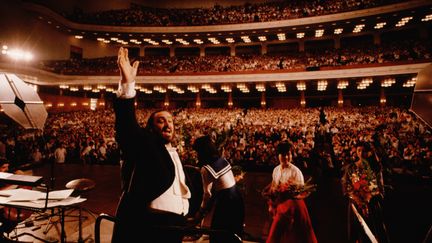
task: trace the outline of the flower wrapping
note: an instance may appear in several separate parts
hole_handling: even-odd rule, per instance
[[[303,199],[307,197],[316,190],[316,184],[312,184],[310,179],[302,185],[296,184],[290,181],[280,184],[275,187],[271,187],[271,185],[267,186],[262,192],[262,196],[267,199],[269,204],[276,205],[285,201],[289,199]]]

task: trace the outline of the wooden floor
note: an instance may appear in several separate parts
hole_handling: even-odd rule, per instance
[[[430,196],[432,189],[432,183],[420,184],[415,181],[403,181],[386,195],[385,215],[391,242],[422,242],[432,223],[432,200]],[[89,165],[67,164],[54,166],[55,190],[65,189],[65,184],[71,180],[79,178],[88,178],[96,181],[96,187],[85,195],[80,195],[88,200],[78,205],[85,209],[82,213],[85,218],[82,224],[83,228],[82,236],[87,239],[86,242],[94,242],[94,227],[95,217],[102,213],[114,215],[120,192],[120,178],[118,166],[104,165]],[[346,223],[346,202],[342,194],[338,180],[332,179],[324,181],[318,185],[318,189],[306,200],[313,226],[319,242],[330,243],[342,243],[347,242]],[[265,202],[259,192],[271,179],[270,173],[248,172],[245,177],[245,206],[246,210],[245,229],[246,233],[245,242],[264,242],[270,223]],[[28,232],[41,238],[60,241],[61,228],[57,216],[52,218],[54,223],[48,223],[48,218],[33,214],[35,220],[28,223],[26,228],[23,223],[17,233]],[[78,220],[72,215],[77,215],[78,211],[72,209],[66,212],[65,224],[66,242],[78,242]],[[112,230],[112,223],[104,221],[101,226],[101,242],[110,242]],[[48,184],[51,176],[50,166],[44,166],[33,169],[33,174],[43,176]],[[23,236],[18,240],[29,242],[42,242],[30,236]],[[208,242],[205,237],[195,242]]]

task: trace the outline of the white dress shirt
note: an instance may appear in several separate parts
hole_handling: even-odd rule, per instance
[[[150,204],[150,208],[160,210],[172,212],[177,214],[186,215],[189,209],[189,203],[188,199],[192,196],[191,195],[190,191],[185,182],[185,176],[181,162],[177,152],[176,148],[170,147],[166,147],[170,155],[175,167],[175,178],[173,184],[162,194],[157,198],[153,200]]]
[[[136,93],[135,88],[135,81],[134,81],[130,83],[123,83],[119,82],[118,89],[116,93],[117,97],[120,98],[126,99],[135,97]]]

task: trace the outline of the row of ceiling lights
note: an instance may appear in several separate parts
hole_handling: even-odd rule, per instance
[[[162,93],[166,93],[168,89],[176,93],[181,94],[185,93],[185,90],[174,84],[170,84],[166,86],[162,85],[156,85],[151,89],[144,87],[140,85],[136,85],[135,89],[147,94],[151,94],[153,90]],[[215,87],[209,84],[203,84],[201,85],[188,85],[186,89],[193,93],[198,93],[200,89],[206,90],[207,92],[213,94],[218,92]],[[223,84],[221,86],[221,90],[227,93],[232,92],[232,87],[237,87],[242,93],[250,93],[250,85],[243,83],[239,83],[235,85]],[[105,90],[113,93],[117,91],[112,88],[105,85],[97,85],[95,88],[90,85],[84,85],[83,90],[97,93],[101,90]],[[373,83],[373,78],[363,78],[357,85],[357,89],[361,90],[366,88]],[[390,87],[396,82],[395,78],[388,78],[381,80],[381,87]],[[317,80],[317,91],[324,91],[327,89],[328,81],[326,80]],[[403,82],[403,87],[413,87],[418,79],[414,77]],[[275,86],[278,92],[286,92],[286,86],[284,82],[276,82]],[[338,80],[337,89],[346,89],[349,84],[348,80]],[[305,91],[307,86],[305,81],[299,81],[296,85],[298,91]],[[263,83],[257,83],[255,86],[258,92],[266,92],[266,85]],[[79,90],[78,86],[60,85],[60,89],[68,89],[71,91],[77,91]]]
[[[183,45],[190,45],[190,41],[188,41],[182,38],[176,38],[173,40],[167,39],[163,39],[159,42],[150,38],[143,38],[141,42],[141,40],[134,39],[130,39],[129,42],[116,37],[98,37],[97,40],[104,43],[109,43],[114,42],[125,45],[129,44],[134,44],[138,45],[144,42],[156,46],[161,44],[161,42],[167,45],[172,45],[175,41]],[[224,39],[220,38],[212,37],[208,37],[207,40],[213,44],[220,44],[222,40],[228,43],[234,43],[236,42],[234,38],[230,37]],[[395,27],[401,27],[405,25],[414,18],[412,16],[408,16],[400,19],[395,25]],[[359,33],[365,28],[366,24],[357,24],[352,31],[354,33]],[[325,29],[316,29],[315,32],[315,37],[321,37],[325,34]],[[384,28],[387,24],[387,22],[379,22],[375,24],[374,29],[380,29]],[[252,42],[251,38],[247,34],[240,37],[244,43],[248,43]],[[278,40],[282,41],[286,40],[286,33],[278,33],[277,36]],[[344,30],[343,28],[335,28],[332,32],[336,35],[342,34]],[[305,38],[306,34],[305,32],[296,32],[296,38],[300,39]],[[191,40],[197,44],[204,44],[204,39],[196,38]],[[423,18],[420,20],[424,22],[432,20],[432,13]],[[267,41],[267,36],[263,35],[258,36],[258,40],[262,42]],[[79,39],[83,39],[85,37],[82,35],[75,35],[75,38]],[[296,30],[296,26],[291,29]],[[106,33],[106,36],[111,35],[108,33]],[[188,36],[188,34],[184,34],[184,36]],[[362,21],[366,21],[363,18]],[[211,34],[207,34],[208,36]]]

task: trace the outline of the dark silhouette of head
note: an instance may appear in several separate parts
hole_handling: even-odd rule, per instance
[[[278,154],[285,155],[289,153],[290,151],[291,153],[291,148],[292,148],[291,144],[287,141],[281,141],[277,146],[277,152]]]
[[[373,149],[372,145],[368,142],[361,141],[356,144],[357,154],[357,156],[363,159],[367,159],[371,157],[373,153]]]
[[[196,139],[193,145],[193,149],[197,152],[198,156],[198,164],[202,166],[202,165],[207,164],[220,157],[220,155],[219,151],[217,147],[212,140],[210,136],[206,135],[207,136],[202,136]]]
[[[291,144],[287,141],[283,141],[279,143],[277,147],[277,151],[278,159],[283,168],[284,167],[288,166],[289,163],[291,163],[293,158],[292,153],[292,148]]]

